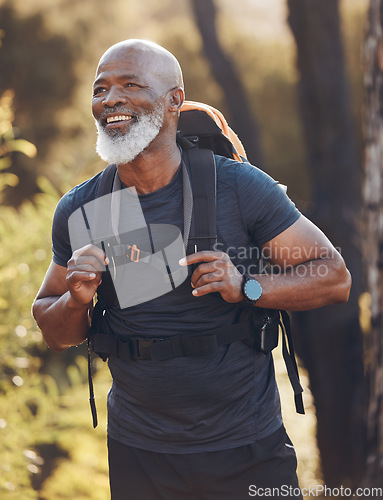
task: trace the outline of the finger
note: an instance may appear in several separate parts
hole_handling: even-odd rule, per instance
[[[224,275],[223,273],[218,271],[218,272],[207,273],[202,275],[197,281],[193,282],[192,283],[193,288],[197,289],[209,283],[222,281]]]
[[[216,264],[222,261],[216,261],[211,264],[201,264],[196,268],[191,277],[191,282],[192,286],[197,287],[201,279],[206,275],[214,275],[214,277],[217,281],[221,281],[227,273],[227,269],[225,266],[221,266]]]
[[[92,271],[84,271],[74,270],[68,274],[67,279],[73,286],[77,283],[86,282],[94,280],[101,281],[101,273]]]
[[[80,255],[79,257],[75,257],[71,259],[68,263],[68,268],[72,268],[74,267],[80,270],[90,270],[97,271],[101,272],[105,270],[105,266],[99,259],[94,256],[90,255]]]
[[[68,270],[72,272],[78,271],[80,272],[84,272],[101,274],[103,271],[102,267],[100,270],[92,265],[87,264],[83,264],[81,265],[77,265],[74,267],[68,267]],[[99,266],[101,266],[100,263]]]
[[[191,281],[195,286],[196,283],[200,278],[203,274],[212,273],[216,271],[217,271],[218,267],[217,265],[218,261],[214,261],[212,262],[199,264],[194,271],[191,277]]]
[[[193,286],[197,286],[197,283],[203,274],[211,273],[215,273],[218,280],[222,280],[226,276],[230,277],[236,269],[231,261],[228,257],[223,259],[212,261],[213,262],[199,264],[197,268],[194,271],[191,278],[191,282]]]
[[[179,266],[185,266],[193,264],[200,262],[210,262],[221,259],[225,259],[226,254],[224,252],[210,251],[202,251],[186,256],[179,260]]]
[[[103,264],[107,265],[109,262],[109,260],[107,256],[103,250],[97,246],[95,245],[89,244],[73,252],[72,259],[77,259],[81,256],[92,256],[96,258],[101,264]]]
[[[210,293],[219,292],[221,291],[223,286],[222,282],[219,282],[215,281],[213,282],[212,282],[197,288],[193,290],[192,294],[195,296],[202,296]]]
[[[109,259],[103,249],[95,245],[89,245],[87,250],[83,253],[85,255],[89,255],[94,257],[103,265],[108,265],[109,263]]]

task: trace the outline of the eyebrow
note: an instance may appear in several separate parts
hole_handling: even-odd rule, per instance
[[[123,74],[119,76],[116,78],[123,80],[140,80],[138,75],[132,74]],[[93,86],[94,86],[107,81],[107,78],[103,77],[99,77],[94,81]]]

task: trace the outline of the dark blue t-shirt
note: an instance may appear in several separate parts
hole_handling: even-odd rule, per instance
[[[149,360],[137,361],[123,361],[113,356],[108,360],[113,382],[108,398],[108,432],[110,437],[131,446],[164,453],[185,453],[213,451],[237,447],[267,436],[279,428],[282,423],[278,391],[276,386],[272,356],[255,351],[240,341],[218,349],[215,354],[197,357],[184,357],[157,362]],[[217,214],[218,250],[227,252],[240,271],[256,272],[254,267],[259,255],[258,249],[290,226],[299,218],[300,214],[279,184],[263,172],[247,163],[241,164],[216,155],[217,173]],[[216,293],[194,298],[189,276],[183,284],[171,292],[147,302],[121,310],[117,308],[108,309],[106,317],[112,329],[126,325],[130,335],[152,337],[167,337],[173,335],[198,333],[236,322],[239,305],[227,303]],[[95,199],[100,173],[73,189],[60,200],[55,213],[53,225],[53,260],[64,267],[72,254],[68,230],[68,218],[77,208]],[[147,224],[172,224],[183,230],[183,204],[182,171],[180,168],[171,183],[155,192],[138,196]]]

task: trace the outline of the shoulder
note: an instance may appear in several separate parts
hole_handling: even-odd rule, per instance
[[[222,157],[216,156],[218,194],[219,200],[224,201],[223,205],[229,205],[228,201],[235,197],[242,219],[244,226],[256,244],[261,245],[275,237],[296,221],[300,215],[294,204],[286,194],[286,188],[277,181],[263,171],[247,162],[239,162]]]
[[[76,209],[94,199],[97,195],[97,190],[103,170],[91,178],[74,187],[62,196],[57,205],[55,214],[61,216],[69,217]]]
[[[261,195],[267,194],[267,192],[272,191],[277,187],[277,191],[285,191],[285,188],[269,175],[257,167],[251,164],[247,161],[241,162],[217,155],[215,155],[215,158],[217,170],[217,179],[218,183],[223,185],[226,184],[240,193],[243,192],[251,192],[254,196],[254,193]]]
[[[57,204],[53,219],[52,230],[52,241],[53,259],[56,264],[65,267],[72,253],[71,243],[68,224],[70,217],[80,206],[85,204],[92,200],[96,197],[99,182],[102,171],[98,174],[73,188],[64,195]]]

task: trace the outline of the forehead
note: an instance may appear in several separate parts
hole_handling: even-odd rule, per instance
[[[141,83],[153,85],[157,81],[162,78],[158,71],[159,65],[158,56],[157,58],[151,53],[130,48],[119,47],[106,52],[102,57],[97,68],[95,81],[102,79],[132,77],[139,79]]]

